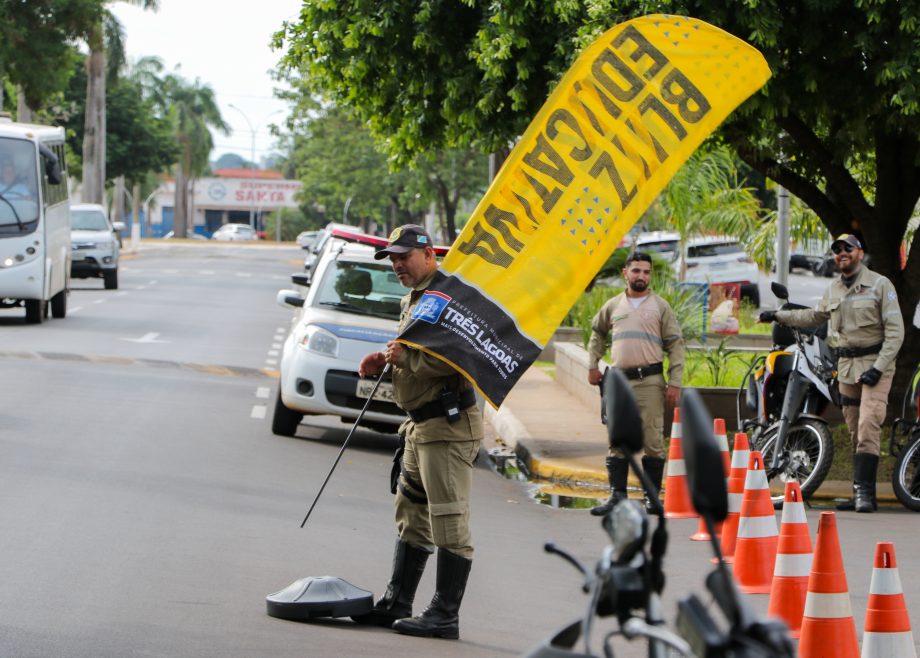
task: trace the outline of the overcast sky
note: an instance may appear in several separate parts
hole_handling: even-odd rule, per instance
[[[169,72],[179,66],[178,73],[190,80],[199,79],[214,89],[222,116],[233,132],[229,136],[215,133],[212,160],[227,152],[237,153],[248,160],[252,149],[252,135],[247,119],[255,131],[255,155],[257,161],[270,152],[273,141],[268,130],[268,124],[281,122],[287,114],[287,104],[273,98],[273,82],[269,74],[283,53],[270,50],[271,35],[285,22],[297,19],[301,0],[259,0],[247,3],[226,2],[217,0],[159,0],[160,8],[156,13],[142,10],[127,2],[113,2],[108,5],[124,26],[128,57],[158,56]]]

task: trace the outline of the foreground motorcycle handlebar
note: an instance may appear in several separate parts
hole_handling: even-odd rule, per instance
[[[649,532],[648,513],[635,501],[623,500],[602,521],[610,541],[592,572],[575,557],[550,543],[544,548],[563,557],[585,576],[583,588],[589,595],[589,603],[583,616],[564,626],[528,654],[526,658],[600,658],[593,652],[591,639],[595,617],[616,617],[617,627],[603,636],[603,656],[611,658],[616,654],[612,642],[617,635],[632,641],[644,639],[653,658],[676,654],[687,656],[755,658],[796,656],[786,625],[779,621],[760,620],[744,600],[722,559],[715,524],[727,516],[727,492],[720,449],[712,432],[712,421],[696,391],[686,390],[682,402],[683,448],[692,500],[710,532],[718,565],[704,581],[725,620],[718,624],[696,594],[685,597],[678,603],[677,633],[665,626],[660,596],[664,583],[663,560],[667,544],[666,521],[660,503],[654,511],[658,521],[654,532]],[[642,447],[642,423],[627,379],[611,368],[604,374],[604,405],[611,445],[620,448],[628,457],[647,493],[655,491],[633,457]]]

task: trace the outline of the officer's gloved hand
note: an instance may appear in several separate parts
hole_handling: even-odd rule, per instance
[[[764,323],[771,323],[776,321],[776,311],[769,310],[765,311],[761,311],[759,315],[759,322]]]
[[[875,386],[881,378],[882,374],[879,370],[874,367],[871,367],[860,376],[858,380],[859,382],[868,386]]]

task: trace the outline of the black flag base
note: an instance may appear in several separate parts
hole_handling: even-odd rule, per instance
[[[295,581],[283,589],[266,597],[267,614],[273,617],[293,621],[308,621],[315,618],[332,617],[347,617],[363,615],[371,612],[373,605],[373,593],[357,587],[340,578],[332,576],[308,577]]]

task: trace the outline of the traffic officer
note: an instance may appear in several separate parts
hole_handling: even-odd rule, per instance
[[[665,462],[663,434],[665,408],[671,410],[678,404],[684,361],[684,350],[680,326],[672,309],[666,301],[649,289],[652,267],[651,257],[648,253],[634,252],[628,257],[622,273],[627,285],[624,291],[606,302],[592,319],[592,332],[588,347],[589,357],[588,383],[599,386],[603,376],[597,366],[604,354],[606,341],[610,335],[611,366],[621,369],[629,380],[638,405],[643,425],[644,445],[643,468],[654,484],[656,491],[660,491]],[[591,509],[591,514],[601,516],[610,511],[616,503],[627,497],[628,461],[620,450],[609,446],[606,464],[612,496],[604,503]],[[668,356],[668,379],[666,384],[663,374],[663,356],[666,352]],[[647,500],[646,505],[651,512],[651,501]]]
[[[394,554],[393,571],[385,594],[377,601],[371,613],[355,621],[385,626],[409,635],[455,639],[459,638],[459,609],[471,567],[473,550],[469,521],[473,463],[483,436],[483,419],[471,384],[447,363],[423,351],[390,340],[385,351],[366,355],[359,364],[360,376],[377,375],[387,363],[391,365],[395,400],[408,417],[399,430],[405,442],[395,501],[395,519],[399,537]],[[395,229],[388,238],[388,246],[375,254],[376,259],[388,257],[401,284],[412,290],[402,300],[399,332],[404,331],[412,320],[413,311],[434,276],[438,266],[430,235],[420,225],[408,224]],[[412,617],[412,603],[429,554],[438,547],[435,597],[420,615]]]
[[[850,434],[854,469],[853,498],[837,505],[837,509],[872,513],[876,508],[876,478],[879,460],[881,427],[886,415],[888,398],[894,374],[896,357],[904,336],[904,327],[895,289],[889,280],[862,264],[864,253],[860,240],[853,234],[842,234],[834,240],[831,247],[840,275],[832,282],[815,309],[775,311],[765,311],[760,314],[760,321],[803,327],[817,326],[829,320],[828,343],[835,350],[843,414]]]

